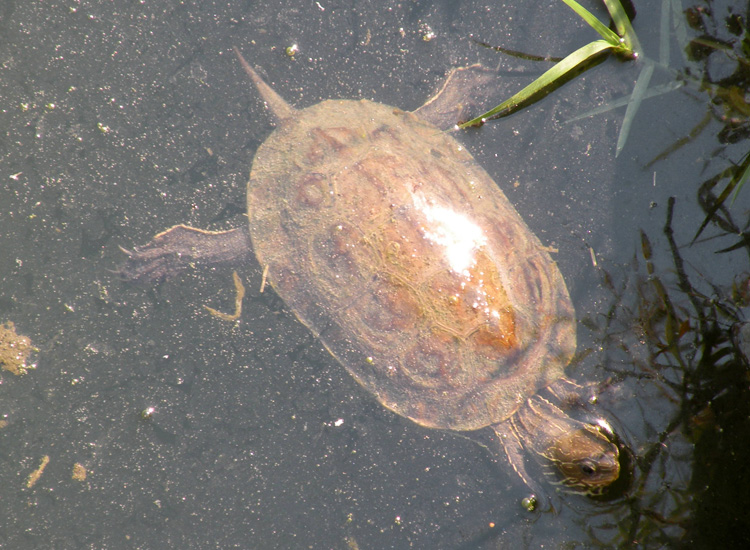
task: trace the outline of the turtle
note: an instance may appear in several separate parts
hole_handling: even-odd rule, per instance
[[[154,237],[148,244],[129,250],[120,274],[125,280],[144,283],[167,279],[195,262],[236,262],[254,253],[270,286],[335,359],[384,407],[425,427],[462,432],[490,429],[496,455],[503,455],[534,495],[545,492],[527,472],[525,458],[530,455],[567,488],[594,495],[602,494],[620,477],[619,448],[607,423],[574,419],[569,405],[581,387],[564,376],[576,350],[576,315],[563,276],[549,252],[522,219],[498,185],[447,129],[455,122],[456,108],[467,96],[465,89],[480,88],[486,71],[477,66],[452,69],[439,93],[413,113],[368,100],[330,99],[300,110],[289,104],[265,82],[235,47],[235,54],[274,118],[276,127],[256,151],[247,187],[247,226],[213,233],[180,224]]]

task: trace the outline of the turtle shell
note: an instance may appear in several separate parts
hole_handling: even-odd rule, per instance
[[[268,268],[268,281],[295,314],[348,370],[382,405],[424,426],[458,430],[477,429],[504,421],[538,390],[561,377],[576,348],[575,315],[565,283],[554,261],[487,173],[455,139],[418,115],[369,101],[331,100],[310,107],[282,120],[256,153],[248,186],[248,217],[253,247],[261,265]]]

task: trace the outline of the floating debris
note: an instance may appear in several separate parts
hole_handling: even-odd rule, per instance
[[[75,463],[73,467],[72,475],[72,479],[78,481],[85,481],[87,474],[87,470],[83,465],[79,463]]]
[[[27,480],[26,487],[31,488],[36,484],[50,460],[49,456],[45,455],[42,459],[39,467],[33,472],[29,475]]]
[[[300,49],[298,45],[298,44],[295,43],[290,46],[287,47],[285,51],[287,56],[293,59],[296,54],[299,53]]]
[[[35,350],[28,337],[16,333],[14,324],[10,321],[0,326],[0,367],[5,370],[15,375],[21,375],[26,373],[28,369],[35,368],[35,365],[28,365],[27,361],[31,352]]]

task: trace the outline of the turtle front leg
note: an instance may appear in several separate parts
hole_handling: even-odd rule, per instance
[[[511,418],[502,422],[491,426],[494,431],[500,448],[504,451],[507,461],[521,479],[532,492],[529,496],[523,499],[522,505],[530,511],[538,509],[547,510],[551,508],[547,495],[540,485],[533,480],[526,470],[523,443],[514,429],[511,424]]]
[[[251,252],[250,236],[247,227],[215,232],[197,229],[183,225],[177,225],[157,235],[146,245],[129,250],[120,247],[127,256],[126,262],[116,271],[123,280],[130,283],[151,284],[172,278],[193,264],[235,264],[247,259]]]

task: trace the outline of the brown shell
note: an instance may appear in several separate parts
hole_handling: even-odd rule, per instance
[[[384,406],[425,426],[461,430],[478,429],[507,419],[523,400],[562,375],[576,348],[574,309],[559,269],[495,183],[456,140],[416,115],[369,101],[325,101],[285,119],[256,152],[248,188],[249,227],[259,264],[268,267],[268,279],[280,296],[343,365]]]

